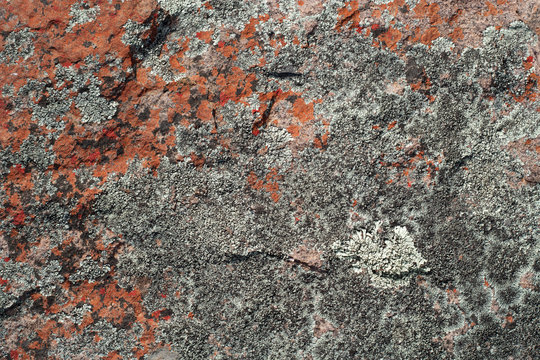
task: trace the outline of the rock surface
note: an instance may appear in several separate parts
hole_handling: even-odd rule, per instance
[[[370,0],[227,0],[0,0],[0,358],[13,359],[540,359],[540,137],[539,66],[540,6],[536,0]]]

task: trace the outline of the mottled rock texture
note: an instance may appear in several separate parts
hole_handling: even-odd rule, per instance
[[[539,68],[540,4],[534,0],[329,0],[0,0],[0,359],[540,359],[540,135]]]

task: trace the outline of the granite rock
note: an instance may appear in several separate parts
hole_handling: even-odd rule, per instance
[[[0,0],[0,358],[18,359],[540,359],[540,136],[539,67],[540,5],[534,0],[451,1],[447,0],[229,0],[70,0],[60,1]]]

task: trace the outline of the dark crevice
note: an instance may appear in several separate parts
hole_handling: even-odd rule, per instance
[[[412,275],[425,274],[429,273],[429,270],[421,268],[416,268],[418,269],[412,269],[408,271],[399,273],[400,274],[390,274],[392,273],[374,271],[374,273],[383,278],[394,280],[398,280],[406,278]]]
[[[278,95],[279,91],[277,91],[272,94],[272,98],[270,100],[267,108],[261,116],[261,118],[253,124],[253,129],[257,129],[263,127],[265,127],[268,122],[270,114],[275,103],[277,95]]]
[[[258,250],[254,251],[248,253],[244,255],[238,254],[225,254],[224,258],[223,258],[222,262],[229,264],[239,263],[252,260],[253,258],[262,257],[277,260],[284,260],[287,258],[280,254],[274,254],[263,251]]]
[[[302,77],[303,75],[302,73],[290,72],[285,71],[283,72],[269,72],[268,71],[267,76],[281,79],[295,77]]]
[[[322,274],[328,274],[328,270],[321,269],[321,268],[310,264],[301,260],[293,258],[288,260],[294,264],[299,265],[312,271]]]
[[[27,301],[31,296],[40,292],[40,288],[38,286],[37,288],[31,289],[24,292],[17,299],[13,304],[6,308],[1,308],[0,311],[0,318],[9,317],[9,316],[13,316],[15,311]]]
[[[236,264],[247,261],[250,261],[257,258],[264,258],[272,260],[281,261],[286,261],[293,264],[301,266],[302,268],[322,274],[327,274],[328,271],[304,261],[286,256],[282,254],[276,254],[263,251],[257,250],[244,255],[238,254],[226,254],[222,261],[227,264]]]

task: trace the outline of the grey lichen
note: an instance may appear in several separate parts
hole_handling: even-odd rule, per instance
[[[203,1],[199,0],[158,0],[158,2],[162,8],[171,13],[175,14],[180,13],[191,11],[196,11],[198,7],[202,5]]]
[[[59,120],[69,111],[71,105],[71,101],[69,98],[69,89],[63,89],[58,90],[54,89],[50,89],[48,97],[42,96],[37,104],[32,104],[31,106],[33,111],[32,115],[33,119],[38,121],[39,124],[49,128],[62,130],[65,127],[64,122]]]
[[[32,109],[32,119],[41,125],[54,130],[63,130],[65,126],[64,116],[71,108],[73,102],[82,115],[81,123],[100,123],[113,118],[117,111],[118,102],[105,98],[101,93],[102,81],[93,72],[100,66],[99,57],[88,56],[84,60],[84,65],[77,68],[70,66],[66,67],[59,64],[55,67],[56,85],[49,81],[42,81],[31,79],[23,86],[19,90],[13,101],[17,110]],[[121,75],[118,80],[123,80]],[[76,98],[72,98],[75,92]]]
[[[92,311],[92,306],[89,304],[83,304],[73,308],[68,312],[63,312],[58,315],[58,319],[63,322],[70,321],[79,326],[82,322],[84,318],[88,313]]]
[[[367,271],[374,286],[383,288],[404,285],[408,282],[407,276],[411,273],[422,269],[426,261],[416,249],[412,238],[409,234],[407,228],[400,226],[394,227],[391,234],[382,234],[382,222],[380,221],[375,223],[375,227],[372,232],[362,229],[353,235],[348,241],[335,243],[334,248],[338,257],[350,261],[352,268],[356,271]]]
[[[81,123],[99,123],[111,119],[116,114],[118,103],[114,101],[110,101],[100,96],[99,88],[95,86],[90,86],[88,92],[80,93],[75,99],[75,104],[82,114]]]
[[[61,268],[60,262],[56,260],[52,260],[43,268],[39,270],[38,274],[38,278],[37,285],[39,286],[41,294],[45,296],[51,296],[59,286],[64,279],[62,275],[60,274]]]
[[[17,298],[16,296],[15,296],[11,293],[6,292],[2,289],[0,289],[0,310],[8,309],[9,308],[16,302]]]
[[[4,49],[0,53],[0,63],[14,64],[22,57],[25,61],[32,56],[34,52],[35,47],[34,46],[33,40],[35,36],[27,27],[19,31],[14,31],[10,33],[5,40]]]
[[[160,349],[155,352],[149,355],[148,359],[151,360],[175,360],[179,358],[179,355],[175,352],[164,349]]]
[[[531,31],[519,22],[504,30],[488,29],[483,49],[467,48],[456,58],[450,40],[438,39],[431,46],[413,45],[404,60],[386,49],[372,47],[372,38],[316,37],[334,31],[336,7],[343,6],[341,1],[328,1],[312,36],[270,19],[257,25],[257,37],[263,44],[252,51],[240,50],[234,65],[249,73],[265,52],[268,65],[253,84],[254,94],[247,103],[231,101],[216,109],[215,121],[180,125],[185,115],[175,114],[166,128],[175,129],[176,145],[169,158],[161,158],[155,173],[136,157],[125,174],[110,175],[104,184],[85,167],[74,170],[79,188],[100,190],[92,204],[84,239],[103,239],[103,244],[127,246],[109,266],[89,258],[81,261],[77,271],[65,274],[57,260],[46,259],[38,271],[10,262],[0,262],[0,273],[15,290],[0,294],[0,308],[10,306],[35,288],[62,301],[61,276],[75,282],[112,278],[128,292],[140,285],[142,279],[152,279],[140,294],[145,313],[166,309],[156,331],[156,340],[172,347],[170,352],[159,351],[146,356],[190,359],[209,358],[216,350],[211,338],[242,358],[291,358],[312,354],[315,359],[354,358],[446,358],[445,350],[432,342],[462,328],[463,322],[480,318],[479,326],[458,337],[455,348],[459,358],[479,358],[474,349],[487,341],[516,345],[516,351],[484,353],[482,358],[524,358],[536,350],[526,344],[534,343],[539,266],[537,220],[538,186],[509,187],[506,172],[524,166],[502,149],[511,141],[538,135],[538,114],[526,104],[514,104],[493,119],[493,112],[511,99],[507,92],[521,89],[528,73],[520,70],[526,42],[535,41]],[[109,119],[116,104],[100,94],[104,84],[94,75],[101,64],[96,56],[74,66],[56,66],[56,83],[30,79],[14,101],[14,111],[31,108],[41,124],[54,129],[68,109],[55,110],[54,104],[71,107],[71,95],[82,114],[82,122],[94,123]],[[191,36],[212,22],[234,25],[235,29],[262,12],[239,1],[217,2],[214,8],[183,16],[196,2],[161,0],[162,7],[176,17],[162,29],[155,43],[141,35],[153,25],[126,22],[124,39],[140,65],[170,80],[167,59],[181,49],[169,46],[182,37]],[[48,354],[58,358],[101,357],[116,349],[123,358],[132,358],[143,331],[141,325],[119,324],[96,320],[70,338],[54,339],[59,345]],[[55,195],[60,187],[47,172],[33,175],[33,197],[54,198],[45,205],[29,199],[25,211],[33,215],[31,224],[21,227],[21,237],[34,244],[37,233],[51,236],[50,247],[58,247],[74,225],[72,211],[78,200]],[[251,112],[263,104],[262,94],[279,90],[301,92],[306,103],[323,98],[314,105],[315,121],[304,126],[318,135],[328,131],[328,146],[321,150],[303,146],[277,123],[286,118],[295,97],[277,101],[270,111],[269,124],[253,137],[252,125],[258,115]],[[1,152],[4,176],[15,164],[47,170],[55,161],[45,137],[30,136],[16,155]],[[291,252],[309,238],[326,262],[321,268],[284,261]],[[275,56],[273,47],[264,45],[270,32],[283,34],[288,44],[294,35],[315,41],[316,49],[287,47]],[[496,300],[501,314],[513,311],[523,337],[507,337],[497,318],[489,315]],[[318,338],[312,336],[313,314],[326,318],[336,329]],[[61,320],[79,324],[91,309],[86,304],[57,316]],[[431,81],[432,102],[422,93],[408,89],[424,72]],[[422,183],[427,171],[423,162],[439,159],[440,175],[432,175],[436,185]],[[302,72],[302,82],[281,77],[269,79],[267,72]],[[276,201],[259,184],[269,177],[276,188]],[[410,174],[411,185],[398,176],[422,154]],[[370,276],[360,277],[342,270],[343,263]],[[205,75],[203,62],[195,59],[192,70]],[[374,131],[375,125],[385,128],[393,120],[399,124],[390,131]],[[189,161],[191,153],[206,158],[201,166]],[[196,56],[205,47],[200,40],[200,47],[183,54],[188,57]],[[415,283],[412,277],[427,270],[427,259],[432,270]],[[232,40],[215,31],[213,43]],[[400,94],[387,90],[393,82],[404,88]],[[6,220],[0,230],[9,234],[14,225]],[[280,8],[287,12],[297,6],[291,2]],[[227,74],[231,67],[224,61],[220,73]],[[490,85],[480,83],[480,78],[496,79]],[[159,11],[158,25],[169,15]],[[317,122],[322,116],[330,122],[328,127]],[[159,56],[163,43],[170,51]],[[95,333],[105,340],[92,343]],[[391,169],[383,163],[397,163]]]
[[[6,261],[0,261],[0,278],[6,281],[10,285],[9,289],[4,286],[0,286],[0,314],[6,309],[10,308],[19,301],[23,297],[24,293],[29,292],[38,287],[41,280],[38,280],[38,275],[36,270],[32,268],[27,264],[12,260]]]
[[[31,133],[23,142],[20,147],[20,151],[16,153],[5,153],[5,160],[11,161],[14,164],[20,164],[25,167],[34,167],[42,171],[54,163],[55,155],[47,145],[47,139],[43,136],[37,136]]]
[[[107,274],[111,269],[109,265],[107,264],[100,265],[98,262],[90,258],[86,258],[82,260],[79,268],[76,272],[69,277],[70,282],[77,282],[87,280],[89,283],[93,283],[101,278]]]
[[[67,32],[72,32],[75,26],[87,23],[94,21],[99,13],[100,8],[98,4],[97,6],[91,8],[87,3],[83,1],[79,1],[72,6],[69,14],[71,17],[67,28]]]
[[[137,339],[125,330],[110,323],[104,320],[101,320],[84,329],[81,333],[78,333],[69,338],[57,338],[58,346],[54,353],[56,358],[61,359],[71,359],[79,357],[86,358],[102,358],[108,355],[110,352],[115,351],[124,359],[132,359],[134,350],[138,349]],[[94,342],[93,339],[96,334],[100,334],[101,340],[97,342],[97,346],[93,346]],[[52,349],[50,354],[53,354]]]

